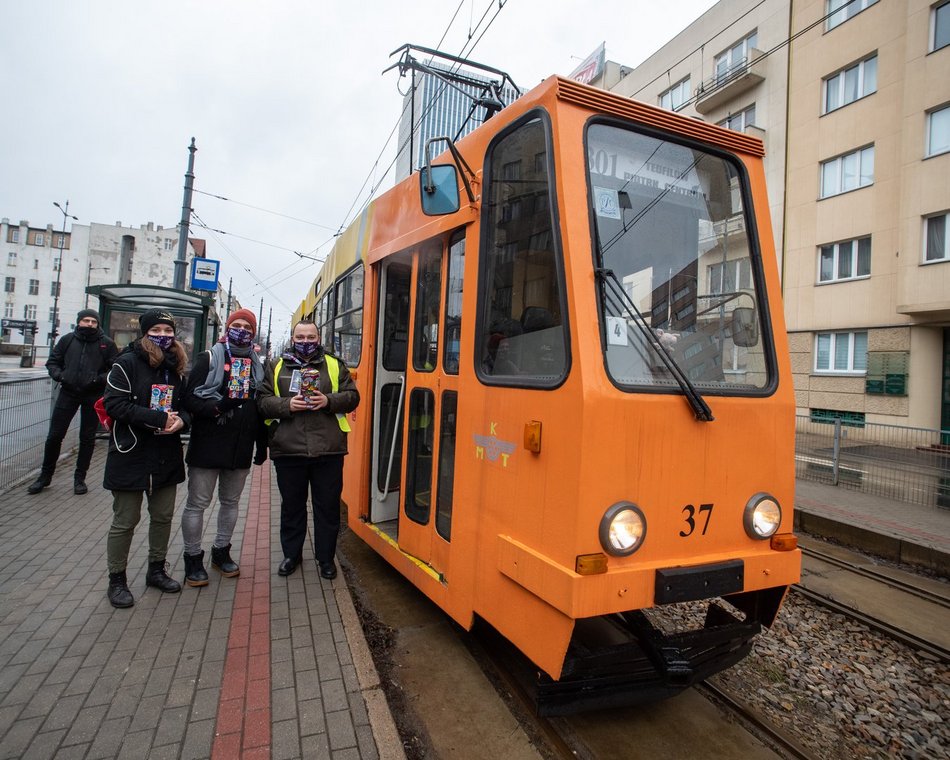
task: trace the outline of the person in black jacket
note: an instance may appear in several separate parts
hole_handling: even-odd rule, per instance
[[[217,522],[217,532],[211,547],[211,566],[225,577],[237,577],[240,573],[239,565],[230,557],[231,539],[237,521],[239,502],[250,468],[255,445],[257,452],[253,462],[260,466],[266,459],[266,428],[257,408],[256,397],[263,380],[263,364],[253,342],[257,327],[255,315],[249,309],[239,309],[227,317],[225,335],[209,350],[198,357],[189,377],[182,401],[183,407],[193,415],[186,461],[188,465],[188,496],[182,515],[181,524],[184,543],[185,581],[188,586],[205,586],[208,582],[201,542],[204,512],[213,500],[216,486],[220,503]]]
[[[106,376],[117,354],[116,344],[99,329],[99,313],[91,309],[84,309],[77,314],[77,326],[73,332],[63,336],[55,345],[45,366],[54,381],[60,383],[60,389],[52,412],[40,475],[27,489],[29,494],[37,494],[51,484],[64,438],[78,409],[80,413],[79,449],[74,476],[74,494],[81,495],[88,492],[85,478],[93,453],[98,420],[94,406],[104,389]]]
[[[185,480],[181,435],[191,416],[180,408],[187,358],[183,348],[175,338],[175,319],[170,313],[154,308],[139,317],[143,336],[120,354],[108,375],[103,401],[106,411],[113,420],[112,432],[105,468],[103,486],[113,492],[113,518],[106,543],[109,575],[108,598],[114,607],[130,607],[135,603],[127,582],[126,567],[134,530],[139,521],[143,496],[147,496],[150,521],[147,584],[170,594],[180,591],[181,585],[166,574],[166,557],[178,484]]]

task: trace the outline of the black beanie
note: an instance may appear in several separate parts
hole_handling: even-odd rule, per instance
[[[169,325],[176,330],[176,324],[173,316],[167,311],[160,309],[153,309],[146,312],[139,317],[139,322],[143,336],[150,329],[158,324],[165,324]]]
[[[97,323],[101,322],[100,315],[96,310],[90,309],[83,309],[78,312],[77,317],[77,323],[83,319],[89,317],[96,319]]]

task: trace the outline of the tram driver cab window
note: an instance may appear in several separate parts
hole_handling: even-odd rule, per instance
[[[477,364],[478,375],[485,381],[509,385],[557,385],[563,378],[567,368],[565,312],[560,257],[552,220],[546,127],[541,119],[535,118],[520,125],[497,140],[489,153],[487,202],[484,207],[485,243],[481,260]]]

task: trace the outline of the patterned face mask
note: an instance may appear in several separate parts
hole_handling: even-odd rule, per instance
[[[170,348],[174,340],[174,336],[168,335],[152,335],[150,334],[145,336],[161,349],[164,351]]]
[[[298,342],[294,341],[294,349],[299,356],[306,358],[312,356],[317,349],[319,344],[315,342]]]
[[[227,333],[229,343],[239,347],[245,347],[250,345],[254,334],[249,330],[237,327],[230,327]]]

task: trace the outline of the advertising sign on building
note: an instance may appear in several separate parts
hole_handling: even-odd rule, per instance
[[[598,78],[604,70],[605,66],[605,43],[600,43],[602,44],[584,60],[568,77],[583,84],[588,84]]]

